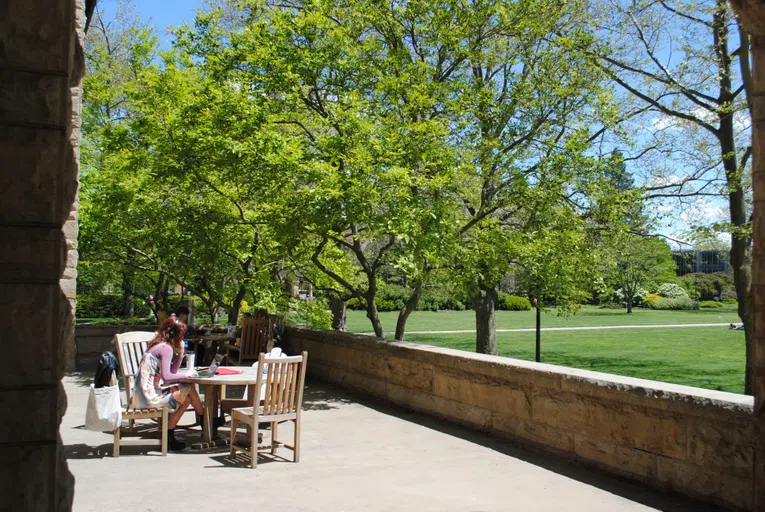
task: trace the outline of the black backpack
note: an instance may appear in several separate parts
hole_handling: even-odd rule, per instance
[[[97,388],[106,387],[111,385],[111,379],[114,372],[119,372],[119,362],[114,353],[106,351],[102,354],[98,363],[95,374],[94,383],[94,387]]]

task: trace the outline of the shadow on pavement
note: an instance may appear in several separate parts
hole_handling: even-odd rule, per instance
[[[643,505],[667,512],[715,512],[727,510],[712,504],[692,499],[671,491],[663,492],[631,480],[581,465],[574,461],[535,451],[525,447],[520,447],[507,440],[496,437],[416,412],[411,411],[377,398],[347,390],[328,383],[313,381],[314,386],[320,387],[330,402],[339,403],[356,403],[372,409],[378,412],[420,425],[430,429],[474,443],[506,455],[622,497]]]

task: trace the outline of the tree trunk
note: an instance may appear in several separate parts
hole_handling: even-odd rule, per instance
[[[372,324],[376,336],[380,338],[384,338],[384,333],[375,301],[377,288],[376,277],[372,269],[363,258],[363,254],[359,250],[356,254],[359,261],[363,261],[362,265],[364,266],[368,281],[368,287],[367,292],[364,296],[366,303],[367,316]]]
[[[420,298],[422,293],[423,284],[418,284],[415,288],[404,306],[400,311],[398,316],[395,334],[395,340],[402,341],[404,337],[405,329],[407,320],[411,313],[416,310]]]
[[[332,296],[330,298],[330,306],[332,314],[332,329],[341,332],[345,332],[347,328],[346,323],[347,318],[346,313],[346,304],[340,297]]]
[[[127,318],[133,316],[135,312],[135,303],[134,299],[135,285],[135,274],[134,270],[128,268],[123,272],[122,281],[121,313],[123,318]]]
[[[633,298],[631,294],[627,293],[625,293],[626,305],[628,314],[632,314],[633,302]]]
[[[384,333],[383,328],[381,322],[379,318],[379,313],[376,304],[374,300],[374,295],[371,299],[367,298],[367,307],[366,309],[368,318],[372,324],[375,334],[379,338],[384,338]]]
[[[734,282],[738,298],[738,313],[744,327],[746,353],[745,386],[745,394],[752,395],[752,346],[754,335],[754,315],[752,299],[751,241],[749,219],[742,177],[737,163],[733,117],[732,112],[720,112],[718,136],[728,189],[730,217],[732,228],[730,257]],[[719,10],[715,17],[715,43],[718,50],[720,73],[720,98],[723,104],[731,104],[734,99],[731,80],[730,57],[727,51],[727,25],[728,17],[722,14],[724,10]]]
[[[495,305],[498,295],[495,288],[485,288],[481,287],[473,296],[473,302],[476,318],[476,352],[479,353],[497,355]]]
[[[233,301],[232,306],[229,312],[228,321],[229,324],[236,325],[237,323],[242,300],[243,300],[246,293],[246,288],[241,284]]]

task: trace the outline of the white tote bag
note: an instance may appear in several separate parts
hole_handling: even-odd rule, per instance
[[[105,432],[106,431],[113,431],[120,427],[122,420],[122,410],[118,385],[105,387],[96,388],[91,383],[86,414],[86,428],[90,430]]]

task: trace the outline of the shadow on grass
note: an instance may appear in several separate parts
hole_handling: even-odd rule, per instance
[[[619,375],[729,392],[742,393],[744,388],[744,368],[731,365],[726,367],[712,368],[707,365],[702,369],[665,359],[645,360],[637,360],[627,357],[597,357],[554,352],[542,355],[542,362],[562,366]],[[520,354],[513,354],[505,356],[526,359]]]

